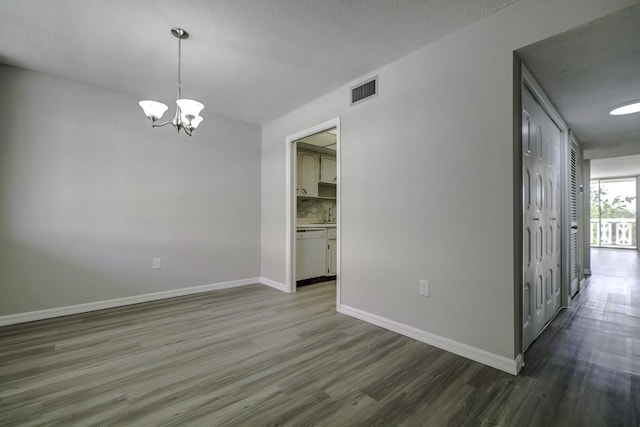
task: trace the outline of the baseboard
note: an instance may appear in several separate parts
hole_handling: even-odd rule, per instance
[[[259,283],[276,289],[285,292],[290,293],[290,291],[286,285],[272,280],[264,277],[260,277],[259,279]]]
[[[522,353],[519,353],[516,357],[515,361],[516,363],[516,372],[517,370],[518,374],[524,365],[524,358]]]
[[[257,277],[251,278],[177,289],[133,296],[60,307],[22,313],[0,316],[0,326],[22,323],[76,314],[135,304],[207,292],[212,291],[261,283],[261,279]]]
[[[518,363],[518,358],[511,359],[492,353],[446,338],[373,314],[343,304],[339,307],[338,312],[367,322],[444,350],[483,364],[500,370],[516,376],[519,370]]]
[[[585,275],[590,275],[592,274],[591,269],[586,269],[585,267],[584,272]]]
[[[587,277],[584,277],[580,280],[579,285],[579,290],[581,290],[586,286],[588,279]]]

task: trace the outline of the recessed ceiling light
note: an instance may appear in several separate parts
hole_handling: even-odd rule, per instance
[[[637,101],[632,101],[615,107],[608,113],[611,115],[625,115],[640,112],[640,100],[635,100]]]

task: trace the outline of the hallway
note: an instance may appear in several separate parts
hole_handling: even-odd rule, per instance
[[[640,421],[640,328],[640,252],[631,250],[593,248],[591,252],[592,275],[586,286],[574,299],[570,309],[562,311],[525,355],[526,364],[519,377],[529,377],[538,390],[525,405],[532,405],[525,413],[548,414],[552,425],[623,425],[636,426]],[[532,419],[532,425],[542,425],[543,419]]]
[[[635,375],[637,382],[640,375],[640,252],[636,250],[593,248],[591,252],[592,275],[582,297],[575,301],[580,317],[593,323],[594,330],[589,330],[587,336],[593,347],[589,347],[591,355],[590,362],[622,372]]]

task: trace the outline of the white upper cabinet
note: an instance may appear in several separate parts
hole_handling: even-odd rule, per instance
[[[298,170],[297,193],[300,196],[317,196],[318,186],[318,159],[315,154],[304,152],[300,152],[297,157],[298,163]]]
[[[320,182],[325,183],[335,184],[337,180],[336,158],[332,157],[324,156],[320,156]]]

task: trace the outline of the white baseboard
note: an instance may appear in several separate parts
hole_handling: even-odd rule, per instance
[[[147,302],[200,293],[261,283],[261,278],[251,278],[198,286],[177,289],[133,296],[60,307],[22,313],[0,316],[0,326],[22,323],[70,315],[105,309]]]
[[[276,289],[287,293],[290,293],[290,291],[286,285],[272,280],[264,277],[260,277],[258,281],[262,284]]]
[[[518,374],[524,365],[524,358],[522,353],[519,353],[516,357],[515,361],[516,363],[516,372],[517,370]]]
[[[586,269],[585,267],[584,272],[584,274],[587,275],[591,275],[592,273],[591,269]]]
[[[519,363],[517,359],[511,359],[492,353],[446,338],[373,314],[343,304],[339,307],[338,312],[342,313],[411,338],[491,367],[495,368],[513,375],[517,375],[519,368],[518,363],[522,364],[522,356]]]

